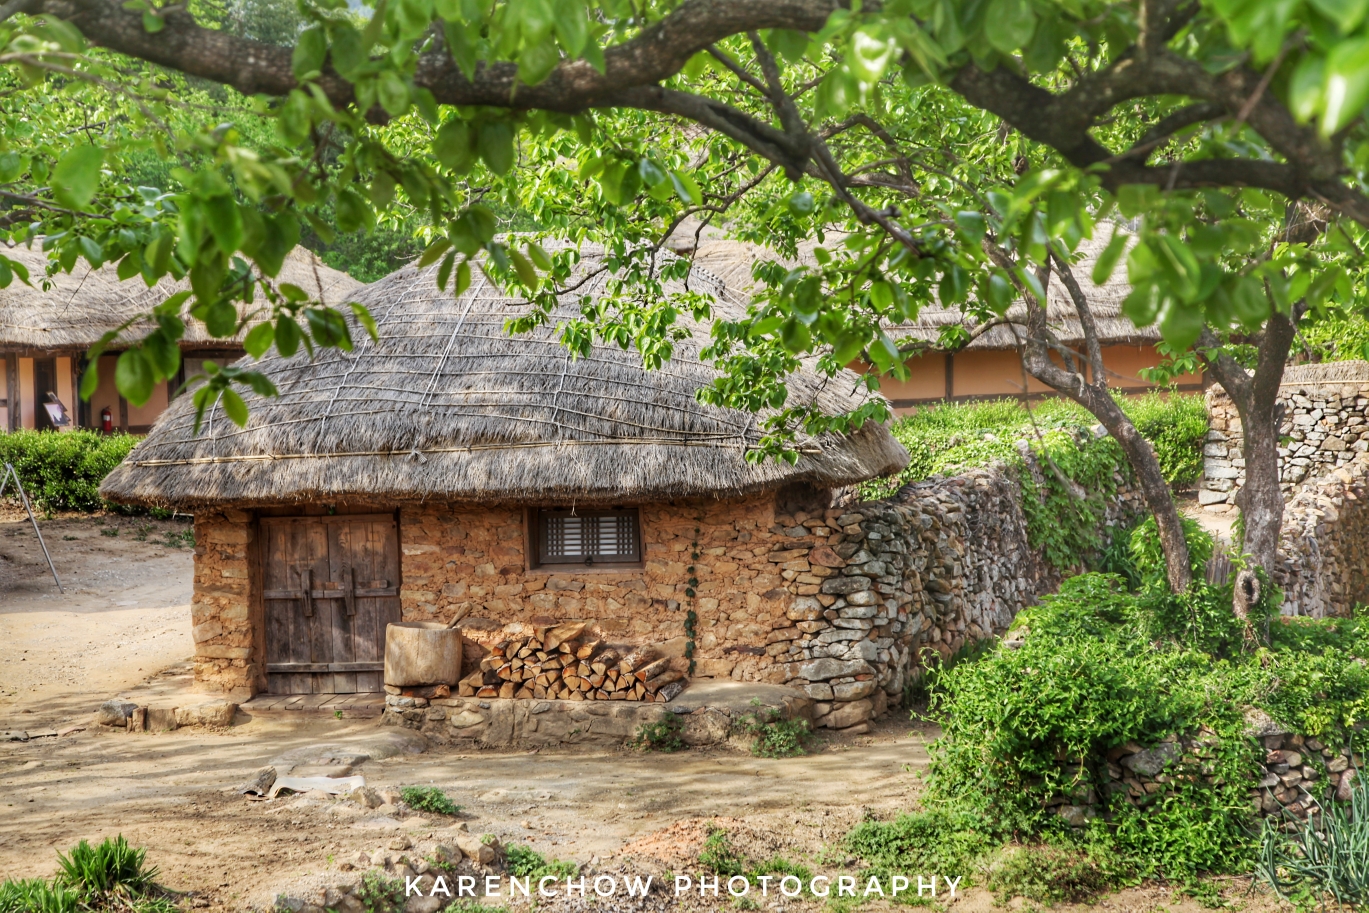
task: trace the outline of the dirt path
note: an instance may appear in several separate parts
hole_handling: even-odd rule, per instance
[[[66,593],[58,593],[28,519],[10,508],[0,513],[0,729],[24,728],[25,710],[62,721],[85,713],[104,699],[193,654],[189,608],[191,592],[192,550],[184,534],[190,523],[109,516],[64,516],[39,523]]]

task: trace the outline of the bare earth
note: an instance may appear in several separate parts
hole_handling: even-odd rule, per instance
[[[914,806],[934,727],[894,718],[855,740],[821,739],[807,757],[770,761],[724,750],[647,754],[624,750],[459,753],[441,747],[366,763],[361,770],[370,786],[438,785],[464,808],[457,818],[383,817],[350,804],[299,797],[254,803],[233,789],[282,752],[310,745],[373,739],[390,731],[372,720],[251,718],[242,714],[226,733],[195,730],[132,735],[89,728],[62,737],[0,743],[0,878],[51,875],[56,854],[82,839],[96,840],[119,833],[146,849],[165,886],[194,894],[186,906],[227,911],[267,908],[279,892],[356,878],[340,869],[360,851],[372,852],[403,832],[418,840],[457,824],[603,871],[627,865],[644,872],[692,871],[709,822],[728,828],[740,848],[757,859],[778,853],[828,875],[843,870],[839,839],[865,816],[887,820]],[[105,537],[91,518],[67,518],[42,523],[68,595],[58,597],[31,531],[12,516],[0,519],[0,730],[41,730],[88,723],[94,706],[112,695],[180,689],[188,675],[190,550],[151,543],[187,527],[179,522],[152,523],[144,542],[132,538],[152,521],[106,518],[121,534]],[[1120,892],[1096,904],[1109,910],[1197,913],[1202,907],[1160,885]],[[1277,906],[1242,880],[1225,891],[1237,907],[1267,911]],[[973,888],[951,904],[961,913],[989,913],[993,897]],[[771,899],[761,909],[817,910],[817,902]],[[706,908],[732,907],[724,898]]]

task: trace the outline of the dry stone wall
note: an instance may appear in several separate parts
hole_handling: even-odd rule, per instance
[[[1353,460],[1302,485],[1285,507],[1275,579],[1285,594],[1282,614],[1321,617],[1348,615],[1355,606],[1369,603],[1369,454],[1359,452]]]
[[[1350,463],[1358,455],[1369,451],[1369,362],[1355,361],[1293,366],[1286,369],[1278,398],[1284,411],[1280,434],[1285,443],[1279,448],[1281,484],[1287,498],[1300,483]],[[1233,403],[1219,384],[1212,386],[1206,394],[1210,428],[1204,452],[1204,470],[1199,492],[1199,503],[1216,513],[1235,510],[1235,496],[1245,481],[1241,421]]]
[[[195,645],[194,678],[197,689],[247,698],[264,684],[264,671],[258,639],[263,635],[255,617],[259,614],[259,593],[254,592],[254,575],[250,573],[256,542],[256,528],[249,513],[237,510],[196,513],[194,525],[195,537],[194,580],[192,600],[192,635]]]

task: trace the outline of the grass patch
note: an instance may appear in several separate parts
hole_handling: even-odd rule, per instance
[[[720,876],[730,877],[745,874],[747,867],[747,860],[743,853],[732,845],[731,837],[725,829],[711,825],[699,855],[699,865],[704,869]]]
[[[145,849],[131,847],[121,835],[94,846],[83,840],[64,855],[58,854],[58,872],[51,881],[42,879],[8,880],[0,883],[0,913],[88,913],[95,910],[116,913],[174,913],[178,908],[155,882],[158,870],[146,862]]]
[[[401,798],[404,803],[413,810],[445,815],[455,815],[460,812],[461,806],[456,805],[442,790],[436,787],[409,786],[401,788]]]

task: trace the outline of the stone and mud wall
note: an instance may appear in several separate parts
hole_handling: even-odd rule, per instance
[[[1030,545],[1015,472],[993,466],[908,485],[892,497],[874,502],[834,499],[830,493],[792,490],[734,500],[642,505],[643,564],[640,568],[527,569],[524,509],[431,504],[402,506],[400,513],[403,619],[446,622],[460,614],[469,671],[492,645],[550,624],[584,620],[587,636],[618,644],[651,646],[695,678],[789,686],[807,694],[815,726],[854,731],[901,702],[905,686],[932,654],[946,659],[972,642],[1003,632],[1019,611],[1056,586],[1059,576]],[[206,689],[242,695],[262,688],[263,625],[253,517],[245,510],[197,514],[194,613],[197,683]],[[1123,483],[1103,522],[1128,524],[1141,509],[1139,495]],[[447,716],[480,727],[486,710],[476,702]]]

